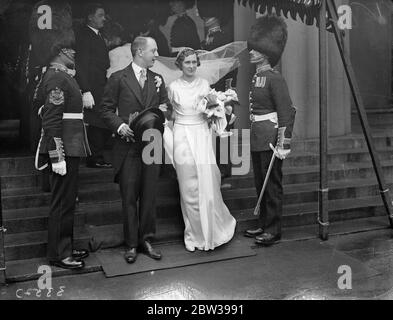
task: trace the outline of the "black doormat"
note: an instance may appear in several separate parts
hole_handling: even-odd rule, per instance
[[[138,254],[137,261],[132,264],[127,264],[123,256],[124,249],[120,248],[102,250],[95,253],[96,257],[100,261],[106,277],[112,277],[130,274],[175,268],[205,263],[254,256],[256,255],[256,251],[252,249],[247,241],[243,241],[235,238],[229,243],[210,251],[202,251],[188,252],[185,248],[183,243],[174,243],[154,247],[161,251],[163,256],[161,260],[157,261],[150,258],[143,254]]]

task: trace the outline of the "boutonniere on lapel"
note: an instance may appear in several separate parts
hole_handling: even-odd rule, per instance
[[[154,80],[157,90],[157,94],[160,90],[161,84],[162,84],[162,80],[160,76],[155,76],[155,80]]]

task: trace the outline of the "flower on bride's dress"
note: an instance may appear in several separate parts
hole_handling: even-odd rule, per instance
[[[155,76],[155,81],[154,79],[157,90],[158,93],[162,84],[162,80],[160,76]]]

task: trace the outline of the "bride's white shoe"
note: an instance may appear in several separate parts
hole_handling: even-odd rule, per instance
[[[186,245],[185,247],[187,251],[191,252],[195,252],[195,247],[191,247]]]

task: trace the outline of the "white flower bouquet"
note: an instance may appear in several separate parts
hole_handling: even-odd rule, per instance
[[[157,89],[157,94],[160,90],[160,88],[162,84],[162,80],[160,76],[155,76],[155,77],[154,81]]]
[[[227,124],[226,118],[226,114],[232,115],[232,110],[233,110],[231,105],[233,101],[238,102],[238,98],[236,93],[233,89],[229,89],[224,92],[217,91],[213,88],[205,98],[207,102],[206,105],[205,113],[210,127],[221,137],[231,136],[233,133],[225,131]]]

